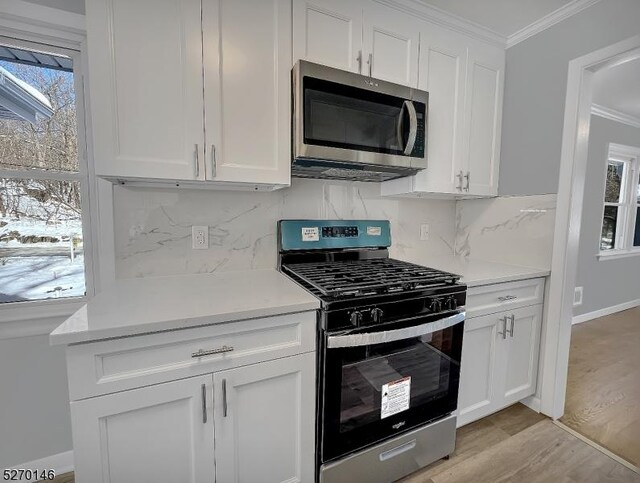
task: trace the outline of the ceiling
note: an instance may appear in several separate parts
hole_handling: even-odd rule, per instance
[[[506,37],[515,33],[560,8],[574,2],[574,0],[421,0],[422,2],[486,27]]]
[[[66,11],[79,14],[85,14],[85,0],[25,0],[28,2],[33,3]]]
[[[640,58],[614,67],[597,72],[594,77],[594,84],[593,103],[609,108],[640,119]]]

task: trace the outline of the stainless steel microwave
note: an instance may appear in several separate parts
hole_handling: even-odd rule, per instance
[[[293,150],[292,175],[298,177],[340,179],[378,182],[414,174],[427,167],[426,151],[428,107],[428,92],[301,60],[293,67],[293,119],[292,132]]]

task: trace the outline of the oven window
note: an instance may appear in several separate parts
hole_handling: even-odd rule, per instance
[[[343,363],[339,427],[340,433],[345,433],[380,420],[408,409],[424,405],[450,396],[451,383],[454,378],[456,388],[459,375],[459,361],[452,359],[450,355],[453,349],[451,329],[415,338],[391,343],[379,344],[360,348],[358,360]]]
[[[304,78],[304,140],[306,144],[335,147],[354,150],[378,152],[388,154],[402,154],[410,125],[406,111],[403,107],[404,100],[396,97],[313,78]]]

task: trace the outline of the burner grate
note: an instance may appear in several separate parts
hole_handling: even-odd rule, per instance
[[[319,291],[323,296],[334,297],[359,296],[381,293],[391,293],[452,284],[457,282],[460,277],[453,274],[393,259],[383,258],[351,261],[285,264],[282,268]]]

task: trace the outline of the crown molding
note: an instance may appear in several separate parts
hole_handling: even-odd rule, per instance
[[[601,0],[572,0],[571,2],[563,6],[507,37],[506,47],[509,48],[541,32],[566,19],[595,4]]]
[[[628,125],[633,127],[640,128],[640,118],[600,105],[596,104],[592,104],[591,109],[591,114],[617,122]]]
[[[498,46],[502,48],[506,48],[507,42],[507,37],[495,31],[484,26],[461,17],[419,0],[374,0],[378,3],[383,4],[411,15],[461,33],[484,42]]]

